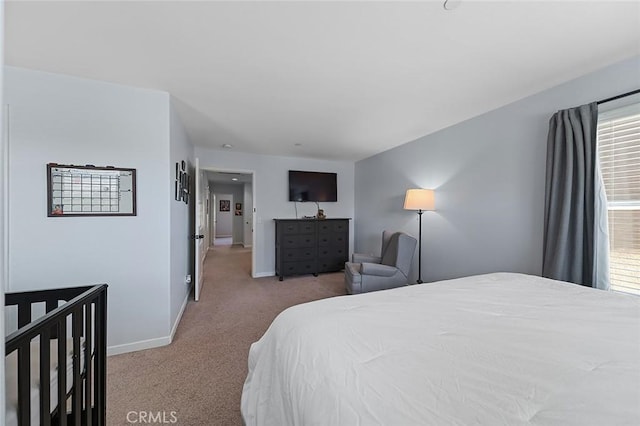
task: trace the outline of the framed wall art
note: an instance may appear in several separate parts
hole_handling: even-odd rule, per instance
[[[49,163],[47,167],[47,217],[100,216],[136,216],[136,168],[98,167],[92,165],[80,166]]]
[[[180,162],[176,162],[175,169],[174,196],[176,201],[184,201],[187,205],[189,201],[191,178],[190,180],[190,175],[186,171],[186,163],[184,160]]]

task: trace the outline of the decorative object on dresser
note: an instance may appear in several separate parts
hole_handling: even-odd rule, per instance
[[[417,210],[419,217],[418,257],[418,276],[417,283],[419,284],[423,283],[421,276],[421,248],[422,234],[421,230],[422,226],[422,215],[424,211],[430,211],[435,210],[434,191],[430,189],[408,189],[406,193],[404,205],[404,210]]]
[[[276,226],[276,274],[281,282],[287,276],[307,274],[312,274],[316,277],[318,273],[327,272],[334,272],[342,270],[348,259],[349,241],[349,219],[345,218],[337,219],[274,219]]]

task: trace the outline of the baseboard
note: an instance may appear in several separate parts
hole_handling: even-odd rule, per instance
[[[244,248],[251,248],[252,246],[252,244],[243,244],[245,243],[242,244]]]
[[[166,336],[164,337],[140,341],[127,344],[111,346],[107,347],[107,356],[109,356],[132,352],[159,347],[167,345],[171,343],[171,336]]]
[[[253,277],[254,278],[259,278],[266,277],[275,276],[275,271],[271,271],[269,272],[259,272],[254,274]]]
[[[172,329],[170,335],[168,336],[140,341],[121,345],[109,346],[107,349],[107,356],[115,355],[149,349],[168,345],[172,342],[181,319],[189,300],[190,293],[187,293]]]
[[[180,310],[177,316],[173,326],[169,338],[170,336],[170,342],[172,342],[174,338],[176,331],[189,300],[190,295],[190,291],[187,293]]]

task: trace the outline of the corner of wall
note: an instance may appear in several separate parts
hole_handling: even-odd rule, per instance
[[[193,232],[193,199],[191,195],[188,204],[176,200],[173,191],[168,200],[168,207],[170,214],[169,226],[170,244],[168,255],[169,262],[168,307],[170,313],[168,326],[169,340],[172,340],[187,303],[192,286],[185,283],[185,279],[187,275],[193,276],[193,246],[192,241],[189,237]],[[176,98],[170,96],[169,105],[169,185],[175,185],[176,179],[176,165],[184,161],[187,174],[193,179],[194,167],[194,148],[182,123],[175,106]]]
[[[5,194],[6,176],[5,172],[7,167],[5,129],[4,131],[5,117],[3,90],[4,48],[4,32],[0,30],[0,133],[0,173],[3,183],[0,187],[0,241],[3,243],[0,246],[0,330],[4,330],[4,319],[5,315],[4,310],[4,295],[6,283],[5,269],[7,266],[5,262],[5,217],[7,208],[6,203],[7,203]],[[4,22],[4,1],[0,1],[0,22]],[[5,401],[5,388],[4,383],[0,385],[0,401]],[[5,419],[5,404],[0,402],[0,419]],[[5,377],[4,362],[0,364],[0,376]],[[0,360],[5,358],[4,349],[4,344],[0,349]]]

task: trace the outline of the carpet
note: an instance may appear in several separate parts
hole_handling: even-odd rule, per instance
[[[203,291],[199,302],[189,301],[172,343],[163,347],[109,357],[107,361],[107,425],[122,425],[148,423],[169,423],[179,425],[242,425],[240,413],[240,400],[242,388],[247,372],[247,358],[250,345],[261,337],[275,317],[287,307],[306,302],[345,294],[343,273],[322,274],[317,277],[310,276],[292,277],[280,282],[274,277],[255,279],[250,278],[251,250],[236,246],[220,246],[211,249],[205,262]]]

